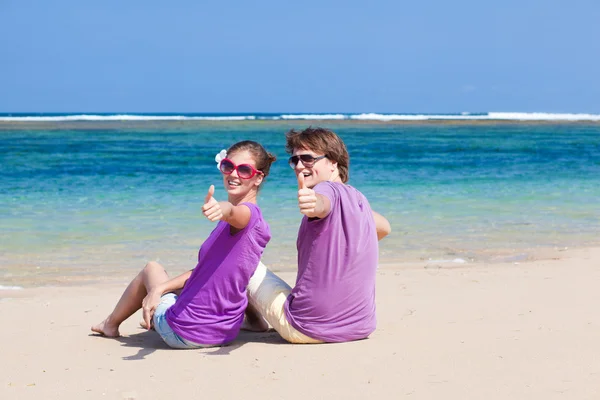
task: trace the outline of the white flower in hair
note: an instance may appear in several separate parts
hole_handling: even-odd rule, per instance
[[[217,163],[217,168],[220,169],[220,165],[221,161],[227,157],[227,151],[224,149],[223,149],[215,156],[215,160]]]

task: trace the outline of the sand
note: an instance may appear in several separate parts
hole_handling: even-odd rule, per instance
[[[0,292],[0,399],[165,399],[186,398],[209,399],[531,399],[600,399],[600,312],[600,248],[563,251],[543,260],[514,264],[381,265],[377,285],[378,329],[369,339],[346,344],[288,345],[274,333],[242,333],[234,344],[228,347],[198,350],[172,350],[167,348],[156,334],[139,328],[139,313],[121,325],[122,339],[108,339],[90,335],[89,326],[105,318],[125,286],[121,285],[47,288]],[[286,272],[283,278],[292,283],[295,275]]]

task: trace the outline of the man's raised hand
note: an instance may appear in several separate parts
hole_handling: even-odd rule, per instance
[[[317,203],[317,199],[315,191],[306,187],[304,180],[304,176],[302,172],[297,174],[298,186],[298,205],[301,213],[309,217],[310,218],[315,216],[316,207]]]

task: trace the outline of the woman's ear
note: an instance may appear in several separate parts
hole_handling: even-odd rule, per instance
[[[258,187],[262,182],[264,178],[265,177],[261,174],[258,174],[257,178],[254,184],[254,185]]]

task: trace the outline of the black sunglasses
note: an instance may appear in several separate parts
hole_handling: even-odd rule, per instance
[[[312,155],[308,154],[304,154],[302,155],[297,155],[290,157],[288,161],[290,166],[290,167],[294,169],[298,163],[298,161],[301,161],[304,166],[304,167],[309,168],[313,167],[316,162],[322,159],[327,157],[327,155],[325,155],[317,157],[313,157]]]

